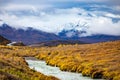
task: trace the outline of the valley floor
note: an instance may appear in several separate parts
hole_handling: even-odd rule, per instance
[[[58,80],[58,79],[52,76],[47,76],[39,72],[37,72],[29,68],[27,64],[24,59],[24,56],[34,56],[35,54],[36,53],[32,53],[36,50],[30,48],[24,47],[18,47],[2,46],[1,44],[0,49],[0,80]],[[33,50],[33,52],[31,53],[30,54],[31,50]]]
[[[45,60],[47,64],[54,66],[56,66],[60,67],[61,70],[75,72],[82,73],[83,76],[90,76],[92,78],[103,78],[109,80],[119,80],[120,78],[120,41],[114,41],[112,42],[106,42],[93,44],[75,45],[60,45],[56,47],[49,48],[41,48],[39,54],[36,56],[38,59]]]
[[[58,79],[52,76],[47,76],[43,74],[30,69],[24,59],[24,57],[29,56],[29,57],[32,56],[42,60],[45,60],[48,65],[56,66],[60,67],[61,70],[75,72],[82,73],[83,76],[89,76],[92,78],[102,78],[110,80],[119,80],[120,78],[120,41],[115,41],[111,42],[108,42],[92,44],[77,45],[61,45],[54,47],[43,47],[39,48],[31,47],[26,47],[4,46],[0,45],[0,79],[5,80],[46,80],[58,80]]]

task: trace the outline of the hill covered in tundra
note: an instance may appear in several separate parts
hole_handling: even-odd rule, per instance
[[[95,79],[102,78],[108,80],[119,80],[120,78],[120,64],[119,66],[120,60],[120,41],[118,40],[119,41],[114,41],[106,42],[91,44],[84,44],[78,45],[80,44],[70,45],[62,45],[51,47],[36,47],[18,46],[6,46],[0,45],[0,79],[5,80],[11,80],[9,79],[16,80],[21,80],[19,79],[25,80],[29,79],[30,80],[58,80],[58,79],[52,76],[47,76],[43,74],[30,69],[25,61],[24,57],[35,57],[41,60],[47,61],[46,62],[47,65],[56,66],[60,68],[60,70],[73,72],[82,73],[83,76],[88,76]]]

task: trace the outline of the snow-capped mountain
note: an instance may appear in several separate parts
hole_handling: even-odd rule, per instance
[[[63,42],[64,44],[64,41],[70,43],[75,41],[77,43],[81,43],[78,41],[81,41],[85,43],[91,43],[100,42],[107,41],[120,40],[120,36],[116,36],[108,35],[101,34],[91,35],[85,35],[88,34],[87,31],[90,28],[84,24],[83,26],[78,25],[80,24],[75,25],[73,24],[69,24],[69,27],[67,24],[68,28],[67,29],[63,29],[62,31],[57,34],[59,35],[53,34],[55,33],[50,33],[34,29],[30,27],[29,26],[26,30],[22,29],[16,29],[11,26],[7,25],[8,24],[4,24],[0,26],[0,35],[1,35],[12,41],[16,41],[18,42],[20,41],[26,44],[31,44],[45,42],[45,43],[50,41],[55,41],[56,43],[58,39],[60,41],[58,42]],[[53,42],[51,43],[54,44]]]
[[[109,35],[103,34],[94,34],[90,33],[90,27],[86,24],[88,23],[79,23],[79,22],[76,24],[71,23],[65,26],[69,28],[65,29],[63,29],[58,35],[63,39],[68,39],[68,38],[72,40],[77,40],[84,41],[88,43],[102,42],[105,41],[120,40],[120,36]]]
[[[87,34],[87,30],[90,28],[87,26],[87,23],[81,24],[79,22],[76,24],[70,23],[64,26],[68,28],[63,29],[60,33],[59,31],[59,34],[57,34],[63,38],[69,37],[70,38],[75,38],[79,37],[77,38],[82,37],[89,36],[85,34]]]

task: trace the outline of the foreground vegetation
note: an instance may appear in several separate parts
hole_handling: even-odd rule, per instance
[[[0,45],[0,80],[58,80],[58,79],[52,76],[47,76],[41,73],[35,71],[29,68],[25,61],[23,57],[28,56],[33,56],[37,54],[36,51],[36,49],[32,48],[34,49],[27,47],[16,47],[4,46]]]
[[[39,52],[40,53],[36,57],[42,60],[45,60],[47,64],[54,66],[56,66],[60,67],[61,70],[75,72],[82,73],[83,76],[90,76],[92,78],[103,78],[109,80],[119,80],[120,78],[120,41],[115,41],[113,42],[98,43],[94,44],[76,45],[58,45],[60,46],[49,48],[51,47],[41,48]]]
[[[0,80],[58,80],[58,79],[52,76],[47,76],[43,74],[30,69],[24,59],[24,57],[29,56],[37,57],[38,58],[42,60],[45,60],[47,64],[60,67],[61,70],[75,72],[82,73],[83,76],[89,76],[92,78],[104,78],[110,80],[119,80],[120,78],[120,41],[115,41],[113,42],[108,42],[92,44],[77,45],[61,45],[54,47],[45,47],[37,48],[25,47],[20,47],[4,46],[0,45]]]

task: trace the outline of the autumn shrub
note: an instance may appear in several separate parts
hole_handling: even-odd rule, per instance
[[[55,80],[59,80],[56,78],[51,76],[47,76],[39,72],[34,71],[30,69],[25,61],[24,56],[34,56],[40,52],[38,51],[40,50],[36,48],[24,47],[16,47],[18,46],[14,47],[10,46],[11,47],[7,46],[0,46],[0,80],[50,80],[54,79]],[[36,53],[37,51],[38,53]]]
[[[78,72],[82,73],[82,75],[86,76],[90,76],[92,78],[101,78],[117,80],[119,78],[120,68],[120,64],[119,66],[120,60],[120,41],[113,41],[111,42],[105,42],[93,44],[75,45],[63,45],[65,46],[60,45],[56,47],[44,47],[42,48],[37,56],[38,60],[39,59],[45,60],[47,64],[54,66],[58,66],[62,70],[74,72]]]

